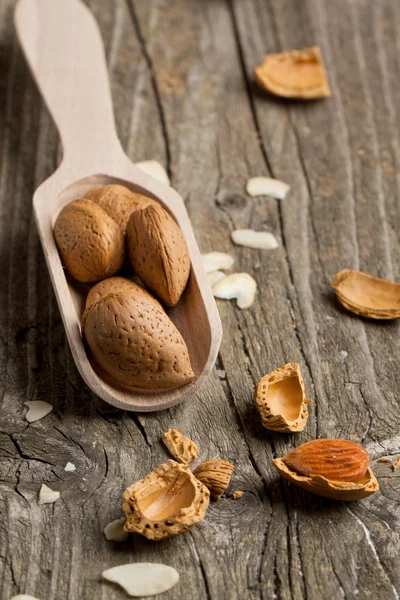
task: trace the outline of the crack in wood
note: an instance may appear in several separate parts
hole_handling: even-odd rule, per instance
[[[156,74],[151,56],[147,48],[147,42],[145,37],[142,32],[139,21],[134,6],[134,2],[131,0],[126,0],[130,18],[138,40],[140,44],[141,50],[150,74],[153,92],[159,114],[161,126],[164,142],[166,159],[167,163],[166,168],[170,181],[174,180],[171,167],[171,155],[167,122],[162,102],[162,97],[157,82]]]

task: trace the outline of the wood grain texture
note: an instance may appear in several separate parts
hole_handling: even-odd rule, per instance
[[[226,371],[225,381],[214,374],[198,396],[160,414],[129,414],[110,407],[89,392],[74,369],[30,210],[33,189],[54,170],[60,155],[57,133],[37,93],[11,30],[12,0],[0,0],[0,153],[1,250],[0,379],[2,403],[0,415],[0,596],[6,600],[21,591],[45,600],[124,599],[118,588],[101,582],[102,569],[131,561],[146,560],[166,562],[179,570],[182,583],[163,597],[211,599],[397,599],[400,589],[399,551],[400,473],[376,459],[400,454],[398,386],[399,323],[372,323],[351,315],[338,305],[330,288],[331,277],[345,266],[400,281],[399,125],[400,6],[389,0],[373,4],[350,0],[151,0],[88,1],[100,25],[106,46],[118,132],[131,160],[157,159],[167,166],[175,187],[184,199],[201,249],[233,252],[238,269],[250,272],[260,284],[259,298],[251,309],[240,312],[232,303],[218,302],[225,333],[217,367]],[[228,497],[211,506],[204,521],[189,534],[155,544],[136,537],[121,546],[105,540],[101,529],[120,514],[120,492],[167,458],[160,437],[169,426],[178,428],[200,447],[199,460],[223,457],[236,464],[230,489],[246,491],[237,502]],[[314,497],[279,480],[271,465],[271,459],[316,436],[342,437],[362,442],[370,451],[382,491],[360,502],[343,504]],[[279,101],[256,90],[251,73],[266,52],[320,44],[333,94],[329,100],[310,104]],[[300,362],[310,403],[308,424],[302,434],[275,434],[262,429],[251,398],[258,377],[289,361]],[[284,202],[246,197],[244,185],[249,176],[272,174],[293,186]],[[271,230],[280,241],[280,249],[265,253],[230,245],[229,231],[241,227]],[[44,420],[27,426],[24,400],[44,399],[55,407]],[[61,499],[51,506],[37,506],[37,495],[42,481],[61,492]],[[68,459],[78,467],[75,473],[63,472]]]

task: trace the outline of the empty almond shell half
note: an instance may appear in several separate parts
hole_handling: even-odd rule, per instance
[[[218,460],[211,460],[201,463],[193,472],[197,479],[198,479],[209,489],[212,496],[216,501],[218,501],[229,485],[234,466],[229,461],[217,459]]]
[[[282,432],[297,432],[303,430],[307,421],[308,415],[307,404],[311,401],[306,398],[304,384],[299,364],[295,363],[288,363],[261,378],[255,390],[255,400],[257,408],[260,414],[263,426],[267,429]]]
[[[131,486],[123,494],[123,509],[126,515],[125,531],[136,532],[152,540],[158,540],[185,532],[195,526],[204,518],[209,502],[210,491],[196,478],[188,467],[171,460],[158,467],[144,478]]]
[[[332,282],[332,286],[335,290],[338,299],[343,306],[352,312],[362,316],[374,319],[391,319],[400,318],[400,284],[385,280],[373,277],[365,273],[353,270],[345,269],[336,274]]]
[[[309,99],[323,98],[331,95],[325,72],[319,47],[310,47],[310,48],[267,55],[262,64],[255,69],[255,77],[258,84],[269,92],[275,95],[288,98]]]
[[[189,438],[185,436],[177,429],[168,429],[162,436],[163,441],[172,456],[181,463],[188,464],[192,462],[197,458],[198,452],[198,448],[194,442]]]

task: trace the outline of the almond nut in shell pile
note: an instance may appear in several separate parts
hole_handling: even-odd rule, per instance
[[[190,271],[190,260],[186,242],[179,226],[170,214],[162,206],[149,205],[133,212],[130,217],[127,228],[127,248],[130,261],[134,270],[147,287],[167,306],[176,306],[186,286]]]
[[[161,390],[179,387],[191,381],[194,376],[187,348],[181,335],[160,304],[146,291],[137,284],[133,284],[132,293],[111,293],[101,297],[90,304],[84,313],[82,323],[82,332],[95,360],[106,373],[119,383],[127,386],[145,389]]]
[[[273,464],[282,476],[290,482],[317,495],[332,499],[349,501],[361,499],[378,491],[379,485],[369,466],[369,454],[361,445],[351,441],[335,439],[316,439],[300,446],[290,453],[286,457],[274,459]]]
[[[105,279],[98,283],[89,290],[86,301],[85,308],[88,308],[93,302],[110,294],[126,293],[128,295],[133,295],[137,292],[138,285],[131,280],[124,277],[115,276]]]
[[[119,271],[124,261],[125,247],[123,234],[117,224],[100,206],[88,199],[74,200],[63,208],[56,221],[54,229],[54,235],[62,261],[69,274],[77,280],[83,282],[96,282],[102,279],[109,277]]]
[[[125,530],[129,532],[137,532],[152,540],[158,540],[187,531],[199,523],[204,517],[209,503],[210,493],[206,486],[198,480],[187,466],[170,460],[155,469],[144,478],[131,486],[123,493],[123,509],[126,515]]]
[[[111,217],[117,222],[124,234],[130,217],[134,211],[149,204],[158,205],[157,201],[151,198],[138,193],[133,192],[124,186],[117,184],[110,184],[110,185],[94,187],[85,193],[85,197],[96,203]]]

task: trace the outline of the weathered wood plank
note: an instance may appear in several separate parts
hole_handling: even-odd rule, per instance
[[[277,480],[270,459],[317,435],[341,436],[365,442],[375,457],[399,452],[396,358],[399,354],[398,324],[371,324],[352,317],[338,307],[329,289],[330,278],[340,269],[348,265],[400,280],[398,177],[399,161],[398,124],[398,7],[386,0],[373,8],[350,2],[251,0],[224,2],[171,0],[88,2],[100,24],[106,47],[119,135],[133,160],[156,158],[168,166],[174,184],[185,200],[202,250],[227,250],[235,255],[237,269],[252,272],[260,286],[259,299],[251,310],[241,312],[229,303],[219,303],[225,334],[218,365],[228,373],[222,382],[214,375],[196,399],[157,415],[130,415],[106,406],[84,387],[75,369],[66,343],[31,214],[31,197],[35,186],[54,170],[59,155],[58,136],[29,76],[11,31],[12,0],[1,0],[0,39],[4,77],[0,86],[0,126],[1,284],[0,349],[2,402],[0,416],[0,595],[6,599],[23,590],[44,599],[124,598],[117,588],[100,582],[103,568],[136,560],[162,561],[178,568],[182,583],[164,597],[171,598],[395,598],[399,587],[399,475],[383,464],[374,464],[383,492],[367,500],[346,506],[312,497]],[[120,514],[120,491],[168,457],[159,439],[166,428],[176,425],[200,445],[202,459],[223,456],[236,464],[232,487],[247,492],[239,502],[226,498],[211,507],[204,522],[188,534],[153,545],[137,536],[122,546],[105,541],[101,529]],[[307,105],[277,101],[258,92],[252,83],[252,70],[266,52],[311,44],[321,44],[333,90],[332,99]],[[252,402],[253,385],[262,374],[290,360],[300,362],[312,400],[307,428],[301,435],[280,436],[262,430]],[[271,173],[293,185],[285,203],[247,197],[243,188],[249,176]],[[244,226],[270,230],[279,238],[280,249],[266,253],[231,246],[229,230]],[[56,408],[44,421],[28,425],[23,417],[24,400],[46,398]],[[55,506],[37,507],[37,493],[42,481],[62,492]],[[78,467],[76,473],[63,472],[68,459]]]

